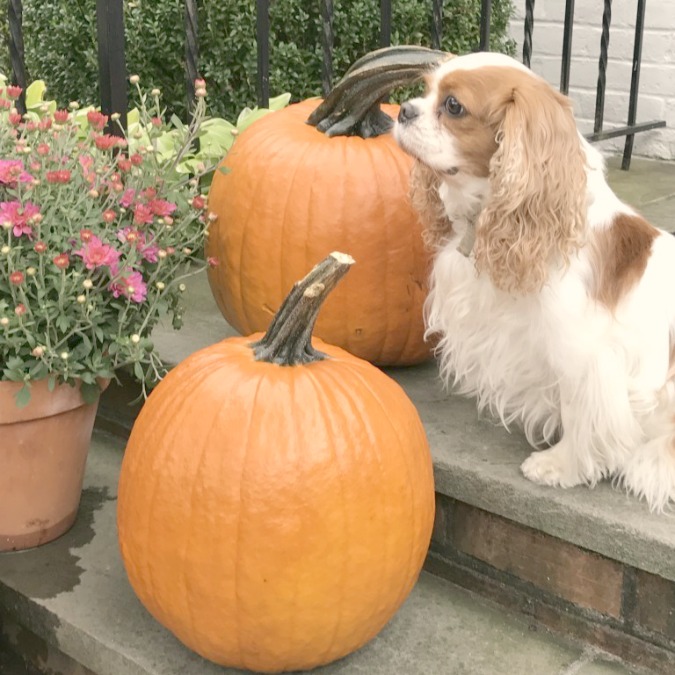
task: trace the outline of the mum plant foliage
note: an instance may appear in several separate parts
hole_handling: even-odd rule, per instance
[[[162,376],[162,364],[149,335],[165,311],[176,329],[182,325],[184,280],[217,260],[204,260],[200,254],[209,223],[199,176],[212,168],[196,158],[195,141],[201,134],[206,115],[204,81],[197,81],[197,101],[188,124],[170,124],[164,120],[159,91],[143,92],[136,77],[131,78],[139,99],[136,118],[122,137],[107,133],[108,118],[93,108],[81,112],[75,102],[68,109],[57,109],[53,103],[32,100],[30,112],[22,118],[13,105],[21,90],[11,86],[0,87],[0,380],[25,382],[16,404],[23,405],[29,400],[31,381],[49,378],[50,384],[80,382],[86,400],[96,398],[99,380],[113,378],[118,369],[129,366],[144,388]]]

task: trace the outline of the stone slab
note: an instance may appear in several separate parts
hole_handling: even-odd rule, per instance
[[[148,614],[136,598],[128,584],[118,552],[115,527],[116,489],[124,441],[99,432],[95,436],[89,459],[81,508],[74,528],[56,542],[29,551],[0,554],[0,616],[9,617],[97,675],[235,675],[243,671],[223,669],[190,652]],[[313,672],[323,675],[390,675],[394,673],[421,675],[440,673],[463,675],[510,675],[514,673],[610,675],[625,675],[635,671],[600,652],[586,651],[439,578],[424,572],[413,592],[400,611],[376,639],[354,655]]]
[[[621,156],[612,156],[607,159],[608,181],[619,197],[626,202],[647,214],[646,206],[666,199],[675,196],[675,162],[669,162],[637,158],[633,158],[629,172],[620,170]],[[675,227],[675,212],[655,213],[652,222],[656,225],[672,231]]]

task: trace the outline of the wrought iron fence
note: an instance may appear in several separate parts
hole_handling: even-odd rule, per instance
[[[636,0],[636,18],[631,83],[626,126],[604,130],[606,78],[611,22],[612,0],[604,0],[596,96],[594,131],[586,136],[592,142],[626,136],[622,166],[626,171],[630,166],[635,134],[665,126],[664,119],[637,123],[637,108],[646,4],[646,0]],[[101,108],[105,114],[119,113],[124,121],[127,109],[126,68],[124,46],[123,0],[97,0],[98,53]],[[256,0],[257,78],[258,105],[265,106],[269,100],[270,32],[269,9],[271,0]],[[12,81],[25,89],[27,81],[22,30],[22,0],[8,0],[9,42]],[[186,87],[189,100],[194,99],[194,82],[199,73],[197,0],[185,0],[185,35]],[[333,0],[321,0],[322,31],[321,44],[323,56],[321,78],[324,95],[330,90],[334,76],[332,67],[334,38],[333,29]],[[565,0],[565,6],[560,91],[567,94],[569,89],[575,6],[575,0]],[[534,15],[535,0],[525,0],[525,9],[522,60],[529,68],[533,51]],[[443,32],[442,20],[444,0],[430,0],[430,34],[432,45],[439,49]],[[492,0],[481,0],[479,40],[477,50],[489,49]],[[387,46],[391,43],[392,25],[392,0],[380,0],[380,46]],[[25,100],[22,95],[18,102],[19,112],[25,112]],[[115,133],[117,127],[111,127],[111,133]]]

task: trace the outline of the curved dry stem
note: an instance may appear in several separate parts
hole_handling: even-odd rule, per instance
[[[274,317],[265,335],[258,341],[251,344],[254,354],[255,360],[286,366],[305,364],[325,359],[326,355],[314,349],[311,343],[312,333],[320,308],[328,295],[350,268],[354,261],[348,254],[333,252],[317,265],[301,280],[296,282]]]
[[[451,56],[447,53],[422,47],[404,45],[385,48],[370,52],[355,62],[326,98],[310,115],[306,122],[329,136],[342,135],[357,135],[363,138],[381,135],[389,131],[393,123],[390,117],[379,108],[382,101],[394,87],[412,84],[430,68]]]

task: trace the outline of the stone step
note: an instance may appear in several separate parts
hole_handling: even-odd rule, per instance
[[[115,522],[116,488],[125,440],[96,431],[89,457],[79,517],[73,529],[55,542],[28,551],[0,554],[0,655],[0,673],[6,675],[25,674],[7,654],[10,649],[42,672],[84,675],[234,675],[243,671],[219,668],[188,650],[146,612],[130,588],[118,553]],[[334,664],[313,671],[319,675],[356,674],[371,675],[401,673],[408,675],[512,675],[517,672],[541,675],[624,675],[641,672],[608,654],[548,632],[530,618],[507,611],[426,571],[403,607],[375,640],[358,652]]]

